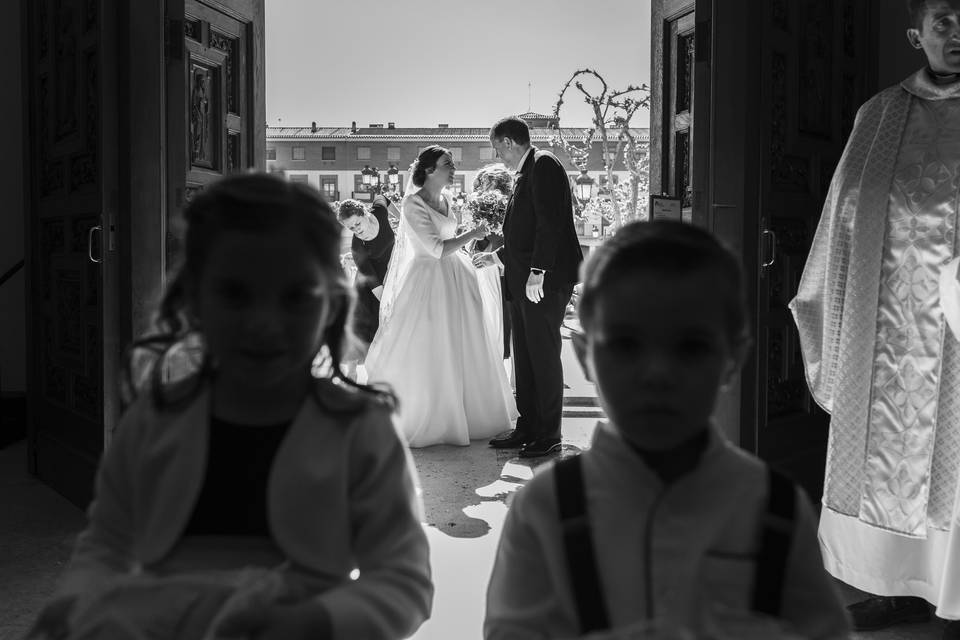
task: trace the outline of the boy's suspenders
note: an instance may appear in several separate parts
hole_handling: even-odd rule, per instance
[[[593,542],[587,511],[580,455],[557,462],[554,467],[555,483],[564,549],[582,634],[609,629],[609,618],[597,569]],[[794,528],[796,494],[792,481],[768,466],[769,494],[767,506],[761,521],[760,544],[756,559],[752,605],[753,611],[776,617],[781,610],[784,579]]]
[[[796,501],[796,492],[792,480],[767,465],[769,492],[767,507],[761,521],[761,531],[760,544],[756,560],[752,604],[752,609],[757,612],[775,617],[780,614],[786,566],[793,538]]]
[[[610,625],[604,597],[597,571],[596,559],[587,511],[580,455],[557,462],[554,467],[555,484],[562,535],[574,598],[582,634],[608,629]]]

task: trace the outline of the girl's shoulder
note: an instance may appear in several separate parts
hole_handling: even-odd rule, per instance
[[[392,410],[392,405],[388,397],[383,394],[326,378],[317,378],[313,386],[313,397],[322,410],[336,414],[358,416],[363,414],[379,412],[389,414]]]
[[[190,405],[201,394],[204,389],[206,381],[200,373],[195,373],[178,380],[165,382],[158,385],[152,381],[137,390],[135,395],[124,408],[124,415],[130,414],[140,416],[176,413]]]

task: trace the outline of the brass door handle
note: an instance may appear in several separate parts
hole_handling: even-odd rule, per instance
[[[97,225],[91,227],[88,232],[88,259],[92,262],[97,263],[101,263],[101,258],[95,258],[93,254],[93,236],[94,232],[99,232],[101,235],[101,247],[102,245],[102,225]]]
[[[777,240],[775,232],[769,229],[763,229],[762,234],[765,239],[769,239],[769,250],[766,252],[769,257],[769,259],[761,264],[761,268],[769,268],[775,263],[776,257],[776,250]]]

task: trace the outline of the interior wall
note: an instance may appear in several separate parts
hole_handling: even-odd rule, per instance
[[[22,259],[25,247],[24,210],[23,132],[26,124],[23,120],[21,54],[21,2],[5,3],[5,19],[0,22],[0,75],[4,88],[0,102],[0,120],[5,126],[5,136],[8,140],[7,153],[0,155],[0,191],[3,195],[5,205],[0,208],[0,274]],[[25,342],[25,269],[21,270],[0,287],[0,394],[23,394],[26,389]]]
[[[877,87],[881,89],[896,84],[924,65],[923,55],[910,46],[906,37],[906,30],[909,26],[904,0],[874,0],[872,7],[873,30],[876,35]]]

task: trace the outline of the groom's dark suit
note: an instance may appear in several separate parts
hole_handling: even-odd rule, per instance
[[[504,245],[496,252],[504,267],[507,297],[510,302],[519,417],[517,429],[527,442],[542,438],[559,438],[563,404],[563,379],[560,329],[583,256],[574,227],[569,180],[561,162],[551,153],[532,146],[516,176],[514,191],[503,224]],[[532,267],[545,270],[543,299],[535,304],[526,297],[526,284]]]

